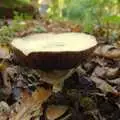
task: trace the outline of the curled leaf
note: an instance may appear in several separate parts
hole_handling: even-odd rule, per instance
[[[120,48],[117,48],[111,45],[105,45],[101,46],[98,46],[94,52],[94,54],[100,56],[110,59],[120,59]]]
[[[116,93],[118,91],[114,89],[116,88],[114,88],[109,84],[105,81],[95,76],[91,76],[92,81],[96,83],[96,87],[100,89],[103,93],[108,93],[109,92]]]
[[[28,92],[25,91],[23,94],[23,100],[22,98],[21,103],[16,114],[12,115],[11,119],[9,120],[30,120],[30,119],[35,112],[36,111],[42,109],[41,106],[44,101],[46,101],[51,94],[51,90],[47,90],[43,88],[41,88],[37,89],[31,96]],[[39,113],[39,114],[40,115],[42,113]],[[43,111],[39,111],[41,112]]]

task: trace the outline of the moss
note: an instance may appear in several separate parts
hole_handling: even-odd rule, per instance
[[[7,42],[11,41],[13,36],[13,32],[9,27],[5,26],[3,26],[0,30],[0,42]]]
[[[0,30],[0,44],[2,42],[6,43],[5,42],[9,43],[8,42],[12,41],[12,39],[16,36],[14,35],[18,32],[26,31],[24,30],[27,29],[27,25],[25,24],[20,24],[20,23],[16,21],[14,22],[9,26],[3,26]]]
[[[84,108],[86,110],[90,110],[95,108],[95,104],[93,100],[91,99],[93,98],[87,97],[81,97],[80,99],[80,103]]]

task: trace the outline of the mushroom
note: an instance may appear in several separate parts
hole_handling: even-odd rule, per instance
[[[84,33],[76,33],[70,32],[72,33],[61,33],[57,34],[53,33],[48,33],[34,34],[21,38],[15,38],[11,43],[12,46],[17,59],[22,64],[29,67],[42,69],[45,70],[55,69],[57,70],[70,69],[75,67],[78,66],[83,59],[86,59],[87,56],[90,55],[97,44],[95,37]]]

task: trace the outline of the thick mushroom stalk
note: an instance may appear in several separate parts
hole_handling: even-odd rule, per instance
[[[50,33],[43,33],[41,34],[35,34],[22,38],[17,38],[13,40],[11,44],[15,48],[14,52],[15,51],[17,58],[19,58],[21,62],[28,66],[33,68],[46,69],[46,70],[51,69],[69,69],[74,67],[80,64],[81,61],[91,53],[93,49],[97,44],[97,42],[94,36],[89,35],[82,33],[62,33],[58,34]]]

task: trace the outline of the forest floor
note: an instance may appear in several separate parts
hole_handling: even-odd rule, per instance
[[[100,37],[97,32],[97,39],[99,43],[95,49],[91,58],[86,56],[86,60],[81,63],[73,72],[69,72],[69,76],[65,76],[68,71],[51,71],[47,72],[40,70],[32,69],[25,66],[21,66],[16,64],[12,61],[12,57],[13,57],[9,51],[9,47],[5,44],[1,42],[0,49],[0,61],[1,59],[0,68],[0,120],[120,120],[120,60],[120,52],[119,43],[114,43],[108,44],[104,41],[107,40],[100,33]],[[19,23],[22,25],[24,24],[25,26],[15,32],[14,37],[23,37],[27,35],[36,33],[40,34],[44,32],[47,33],[52,32],[56,33],[67,32],[82,32],[82,26],[68,22],[60,22],[46,21],[42,20],[40,21],[28,21],[25,23]],[[6,26],[10,26],[8,25],[11,24],[11,21],[5,21]],[[100,38],[106,43],[100,43]],[[51,76],[51,80],[49,82],[49,76]],[[60,78],[62,73],[62,79]],[[3,28],[1,26],[0,30]],[[59,84],[62,83],[62,85]]]

